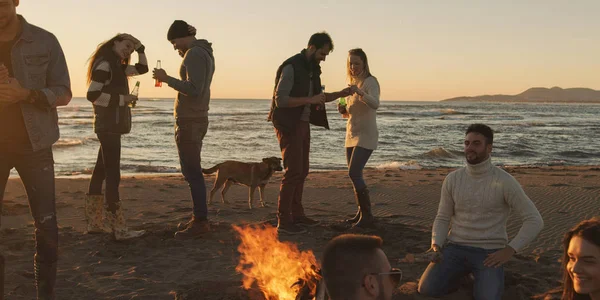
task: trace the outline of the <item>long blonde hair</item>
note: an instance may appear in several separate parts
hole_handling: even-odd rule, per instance
[[[116,41],[121,41],[125,39],[122,34],[118,34],[110,39],[99,44],[88,60],[87,76],[86,80],[89,85],[92,80],[92,75],[94,67],[98,59],[102,57],[106,58],[109,57],[113,57],[117,58],[117,56],[112,49]],[[130,57],[121,60],[121,64],[125,65],[129,64]]]
[[[372,75],[370,72],[368,61],[366,54],[361,48],[350,49],[348,53],[349,53],[347,61],[347,79],[350,84],[357,84],[361,82]],[[363,72],[357,76],[353,76],[351,72],[350,65],[350,56],[352,55],[358,56],[362,61],[364,65]]]

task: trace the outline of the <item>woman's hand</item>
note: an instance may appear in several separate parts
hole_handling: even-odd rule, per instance
[[[358,94],[359,96],[363,96],[364,94],[364,92],[359,88],[355,85],[352,85],[349,87],[353,95],[354,94]]]
[[[141,46],[142,46],[141,42],[138,39],[131,35],[126,33],[124,33],[119,36],[123,39],[126,39],[132,41],[134,45],[134,50],[136,50]]]
[[[345,105],[340,105],[338,102],[337,106],[338,112],[341,114],[345,114],[349,113],[347,111],[347,106]]]
[[[128,105],[128,104],[136,102],[138,99],[138,97],[134,95],[124,95],[123,99],[124,99],[125,104]]]

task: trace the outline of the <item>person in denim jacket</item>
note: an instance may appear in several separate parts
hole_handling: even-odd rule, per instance
[[[69,74],[64,55],[58,40],[52,33],[28,23],[21,15],[17,15],[16,8],[19,4],[19,0],[0,0],[0,205],[4,193],[10,170],[16,168],[25,188],[34,221],[36,248],[34,259],[35,279],[38,299],[54,299],[54,289],[58,256],[58,230],[56,217],[54,164],[52,146],[59,138],[57,107],[67,105],[72,97]]]

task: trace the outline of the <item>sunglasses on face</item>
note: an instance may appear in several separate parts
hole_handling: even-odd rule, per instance
[[[369,275],[385,276],[389,276],[395,286],[398,286],[400,284],[403,275],[401,270],[397,268],[392,268],[389,272],[373,273],[369,273]]]

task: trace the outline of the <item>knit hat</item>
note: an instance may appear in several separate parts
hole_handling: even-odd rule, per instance
[[[188,23],[182,20],[175,20],[168,30],[167,39],[170,41],[174,39],[179,38],[190,36],[192,36],[192,35],[189,31],[188,27],[189,27]]]

